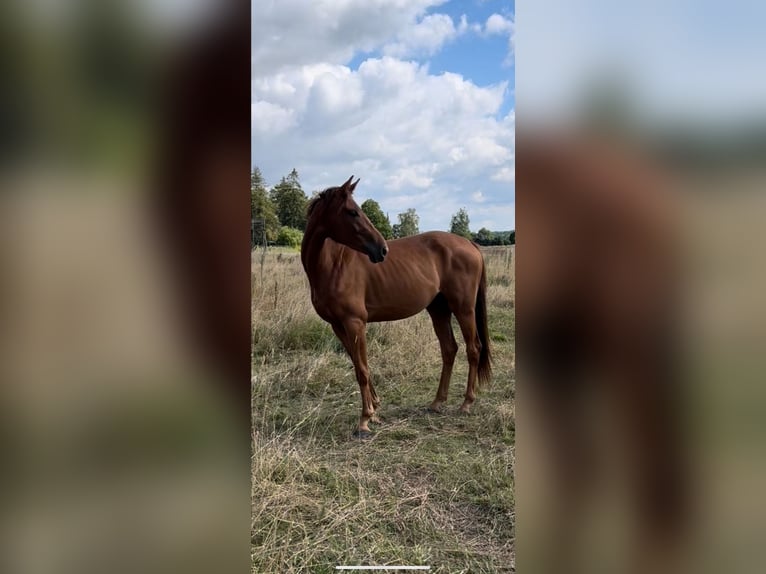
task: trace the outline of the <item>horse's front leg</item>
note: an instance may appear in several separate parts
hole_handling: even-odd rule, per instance
[[[360,388],[362,403],[362,412],[355,435],[364,438],[368,437],[372,434],[368,425],[369,421],[378,422],[375,412],[375,407],[380,401],[372,388],[367,360],[366,337],[366,323],[360,319],[353,319],[343,323],[346,336],[346,343],[354,365],[356,377]]]

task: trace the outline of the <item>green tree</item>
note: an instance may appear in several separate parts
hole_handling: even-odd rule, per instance
[[[282,226],[305,230],[306,222],[306,210],[308,199],[300,185],[299,178],[297,171],[294,168],[287,177],[283,177],[280,182],[271,191],[270,196],[276,208],[276,213]]]
[[[516,235],[515,230],[514,230],[510,232],[509,237],[509,241],[511,245],[515,245],[515,239]]]
[[[457,235],[470,239],[472,238],[469,226],[469,217],[465,208],[461,208],[451,219],[450,232]]]
[[[399,238],[414,235],[419,233],[419,217],[416,213],[415,209],[411,208],[404,211],[406,212],[398,214],[399,223],[394,224],[392,229],[394,238]]]
[[[256,165],[251,172],[251,217],[255,221],[263,220],[265,227],[267,241],[275,241],[279,231],[280,225],[275,206],[269,197],[262,174],[259,168]],[[260,237],[255,240],[260,242]]]
[[[475,241],[480,245],[491,245],[494,239],[492,232],[486,228],[482,227],[475,235]]]
[[[361,208],[376,228],[383,236],[387,240],[393,238],[393,230],[389,219],[382,211],[379,204],[375,200],[367,199],[361,204]]]

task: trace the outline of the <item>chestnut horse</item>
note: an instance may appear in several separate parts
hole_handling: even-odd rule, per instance
[[[451,324],[452,313],[456,316],[466,345],[469,368],[466,392],[460,411],[467,414],[475,398],[475,387],[489,381],[491,370],[486,308],[486,276],[483,258],[477,246],[464,238],[445,232],[430,232],[386,242],[355,201],[352,194],[359,180],[352,183],[353,176],[340,186],[326,189],[309,203],[306,229],[301,249],[301,260],[310,283],[312,304],[321,318],[328,322],[352,359],[362,398],[362,412],[355,436],[370,437],[369,421],[378,422],[374,410],[381,405],[368,370],[365,332],[367,323],[404,319],[427,309],[440,344],[443,363],[438,390],[429,410],[439,412],[446,400],[457,347]]]

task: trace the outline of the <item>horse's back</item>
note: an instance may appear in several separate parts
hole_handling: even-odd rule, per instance
[[[441,231],[429,231],[423,233],[394,240],[388,241],[389,249],[400,250],[407,255],[423,254],[427,252],[428,256],[447,260],[455,259],[459,262],[474,263],[481,260],[481,255],[476,246],[470,240],[452,233]]]
[[[427,262],[443,280],[453,274],[470,274],[481,271],[483,261],[481,253],[476,245],[467,239],[452,233],[440,231],[429,231],[423,233],[395,240],[388,242],[390,254],[394,259],[400,259],[408,261],[415,265]]]

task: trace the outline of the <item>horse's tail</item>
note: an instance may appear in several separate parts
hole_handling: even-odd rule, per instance
[[[478,379],[479,387],[489,383],[492,371],[491,364],[491,352],[487,318],[486,291],[486,267],[482,255],[482,269],[480,282],[475,307],[475,317],[478,335],[481,345],[478,369]]]

